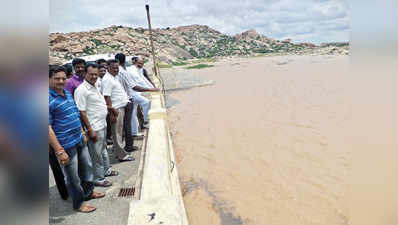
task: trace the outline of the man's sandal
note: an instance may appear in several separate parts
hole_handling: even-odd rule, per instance
[[[112,182],[111,182],[107,180],[106,180],[101,183],[96,183],[93,185],[103,187],[108,187],[112,185]]]
[[[90,213],[96,210],[96,207],[88,205],[89,204],[82,204],[81,207],[76,211],[84,213]]]
[[[105,177],[112,176],[118,176],[119,174],[119,172],[114,170],[113,169],[109,175],[105,175]]]
[[[103,198],[105,195],[105,193],[100,192],[96,192],[94,190],[91,196],[91,199],[96,199]]]
[[[121,162],[129,161],[133,161],[136,159],[130,155],[127,155],[123,158],[118,160]]]

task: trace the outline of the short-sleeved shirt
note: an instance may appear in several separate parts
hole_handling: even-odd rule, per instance
[[[137,85],[137,84],[133,78],[129,71],[125,70],[123,67],[119,66],[119,73],[118,75],[119,81],[122,85],[124,89],[129,97],[129,98],[133,98],[134,96],[139,95],[139,92],[138,92],[132,89]]]
[[[102,95],[102,89],[103,91],[102,86],[102,78],[100,77],[98,77],[96,84],[96,86]]]
[[[61,95],[49,87],[49,123],[52,127],[59,142],[64,149],[68,149],[73,147],[77,144],[82,141],[83,137],[81,130],[80,113],[74,102],[72,95],[68,91],[64,89],[64,96]]]
[[[75,75],[74,75],[70,78],[67,80],[67,85],[66,83],[65,89],[71,93],[73,97],[74,95],[75,89],[81,84],[82,84],[84,79],[79,77],[76,73]]]
[[[129,101],[129,98],[124,89],[122,85],[116,77],[107,72],[104,76],[102,82],[103,95],[106,96],[110,96],[111,101],[112,103],[112,107],[116,109],[121,108],[126,106]]]
[[[146,79],[142,73],[142,68],[140,69],[135,66],[131,66],[128,71],[131,73],[132,77],[139,87],[140,86],[146,88],[153,88],[153,85]]]
[[[77,107],[80,111],[85,111],[89,122],[91,127],[94,131],[98,131],[106,127],[106,117],[108,112],[105,100],[103,96],[100,92],[94,84],[94,86],[85,80],[75,91],[75,96],[74,96]]]

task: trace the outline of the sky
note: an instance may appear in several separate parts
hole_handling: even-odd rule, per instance
[[[348,4],[346,0],[231,0],[225,1],[205,0],[86,0],[50,0],[50,15],[49,32],[68,32],[85,31],[108,27],[112,25],[118,25],[147,28],[147,22],[145,4],[149,3],[151,16],[152,28],[160,28],[173,27],[196,24],[206,25],[228,35],[234,35],[253,28],[259,33],[271,38],[280,40],[290,38],[294,42],[305,42],[318,43],[341,41],[349,41],[350,27]]]

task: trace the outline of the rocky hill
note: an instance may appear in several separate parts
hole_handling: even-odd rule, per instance
[[[153,35],[156,54],[160,62],[167,63],[196,58],[205,58],[221,56],[242,56],[264,54],[307,54],[313,52],[321,54],[348,54],[349,47],[348,43],[327,43],[319,46],[309,43],[292,44],[290,39],[282,40],[275,40],[259,34],[254,30],[250,30],[233,36],[229,36],[222,33],[207,26],[199,25],[192,25],[173,28],[153,29]],[[112,53],[116,53],[121,52],[127,55],[142,55],[149,56],[151,53],[149,38],[149,30],[142,28],[135,28],[119,26],[112,26],[107,28],[85,32],[57,33],[51,33],[49,36],[49,53],[50,63],[62,63],[75,57],[97,54]]]

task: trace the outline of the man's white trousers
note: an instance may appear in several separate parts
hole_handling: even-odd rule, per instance
[[[146,98],[143,96],[138,94],[133,96],[133,107],[131,125],[132,131],[132,135],[137,135],[138,133],[138,128],[137,113],[137,109],[138,105],[140,105],[142,109],[144,120],[146,123],[148,120],[148,114],[150,107],[150,101]]]

